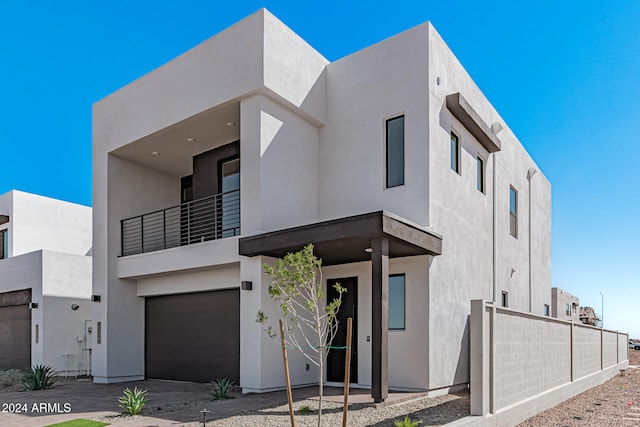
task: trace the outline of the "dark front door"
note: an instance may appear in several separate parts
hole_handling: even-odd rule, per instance
[[[338,283],[348,291],[342,294],[342,302],[337,316],[339,324],[337,333],[332,343],[332,347],[341,347],[346,346],[347,330],[347,318],[352,317],[352,347],[350,383],[357,383],[358,379],[357,374],[358,359],[357,354],[357,277],[349,277],[351,278],[332,279],[327,281],[327,300],[330,301],[338,297],[338,293],[333,287],[335,283]],[[345,373],[345,361],[346,351],[342,349],[331,349],[328,354],[327,363],[327,381],[334,382],[343,382]]]

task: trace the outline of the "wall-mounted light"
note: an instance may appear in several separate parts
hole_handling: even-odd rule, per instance
[[[72,304],[71,307],[72,310],[74,311],[78,310],[79,306],[78,304]]]
[[[94,302],[101,302],[101,296],[99,295],[92,295],[91,297],[91,301]]]
[[[29,309],[37,309],[38,307],[38,303],[34,302],[30,302],[29,305]]]
[[[241,281],[241,289],[244,290],[252,290],[252,281]]]
[[[187,142],[191,144],[195,143],[196,141],[196,139],[191,137],[190,137],[186,139]]]
[[[226,123],[227,127],[234,128],[236,127],[236,123],[234,122],[228,122]]]
[[[154,150],[151,154],[155,156],[160,156],[160,152],[155,151]]]
[[[372,248],[368,247],[369,248],[365,248],[364,251],[367,253],[372,253]]]

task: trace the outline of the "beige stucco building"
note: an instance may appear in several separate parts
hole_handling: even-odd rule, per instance
[[[94,314],[94,373],[96,382],[127,381],[146,377],[206,381],[226,376],[238,382],[245,392],[283,388],[279,345],[268,338],[254,321],[258,308],[277,319],[277,307],[269,300],[262,264],[312,242],[324,263],[323,284],[338,280],[350,289],[343,313],[356,320],[352,382],[371,389],[375,400],[384,400],[388,388],[442,393],[469,383],[468,319],[471,299],[483,299],[541,315],[551,302],[551,188],[547,179],[432,26],[428,22],[331,63],[264,8],[93,105],[94,258],[93,293],[101,297]],[[293,351],[289,356],[293,385],[314,384],[318,373]],[[329,356],[328,382],[340,383],[341,354]]]

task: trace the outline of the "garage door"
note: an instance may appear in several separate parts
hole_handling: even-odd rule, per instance
[[[31,300],[31,289],[19,291],[0,293],[0,370],[9,369],[25,369],[31,365],[31,311],[28,305]]]
[[[200,382],[209,382],[218,378],[229,378],[239,385],[240,333],[240,302],[239,289],[152,297],[146,298],[145,322],[145,366],[147,378],[178,380]]]

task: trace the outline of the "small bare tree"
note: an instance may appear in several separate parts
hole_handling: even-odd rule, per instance
[[[328,352],[338,329],[337,313],[341,304],[342,294],[346,289],[335,283],[334,287],[338,293],[338,297],[325,304],[325,294],[322,288],[321,260],[315,257],[312,244],[308,244],[299,252],[287,254],[283,259],[278,259],[274,266],[263,265],[265,272],[273,280],[268,289],[269,296],[278,303],[284,319],[287,345],[301,352],[305,357],[319,368],[319,395],[318,426],[321,426],[324,368]],[[259,309],[256,321],[266,326],[266,331],[273,339],[276,335],[271,325],[267,325],[268,317]]]

